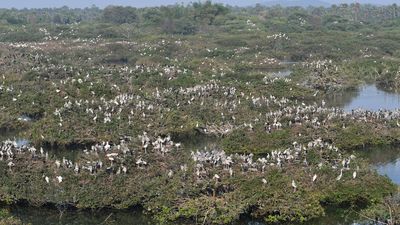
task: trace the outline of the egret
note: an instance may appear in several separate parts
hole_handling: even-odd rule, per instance
[[[58,160],[56,160],[55,163],[57,168],[60,168],[61,164],[62,163]]]
[[[127,168],[126,166],[122,166],[122,171],[125,175],[126,174],[128,169]]]
[[[262,182],[265,186],[267,184],[267,180],[264,178],[263,177]]]
[[[8,165],[9,169],[11,170],[12,167],[16,165],[12,162],[9,162]]]
[[[294,189],[294,192],[296,192],[297,188],[296,182],[293,180],[292,179],[292,184],[291,184]]]
[[[172,178],[173,174],[173,171],[171,170],[169,170],[168,175],[169,178]]]
[[[336,179],[337,181],[341,180],[341,179],[343,175],[343,170],[342,168],[339,175]]]
[[[313,184],[317,178],[317,175],[315,174],[312,179]]]

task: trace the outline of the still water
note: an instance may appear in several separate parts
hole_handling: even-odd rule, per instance
[[[373,111],[377,111],[380,109],[394,110],[400,108],[400,94],[379,89],[374,85],[366,85],[357,90],[351,90],[336,94],[332,96],[328,99],[328,104],[331,106],[341,107],[348,112],[354,109],[361,109]]]
[[[291,75],[292,74],[292,70],[290,69],[286,69],[282,70],[279,70],[271,72],[271,75],[275,77],[287,77]]]
[[[354,109],[361,109],[373,111],[377,111],[381,109],[394,110],[400,109],[400,93],[390,92],[377,88],[376,85],[366,85],[357,90],[352,90],[340,93],[333,96],[328,100],[328,105],[342,108],[348,112]],[[391,147],[375,147],[375,148],[366,150],[365,155],[366,158],[370,159],[373,166],[382,175],[386,175],[396,184],[400,185],[400,149]]]
[[[144,214],[139,210],[122,210],[118,211],[112,210],[86,211],[64,211],[62,212],[55,209],[41,208],[15,206],[9,209],[13,215],[21,219],[24,224],[28,223],[32,225],[97,225],[101,224],[114,225],[152,225],[157,223],[148,216]],[[301,225],[351,225],[355,224],[354,215],[348,214],[344,214],[333,209],[328,209],[325,217],[311,221]],[[244,218],[231,225],[264,225],[266,224],[260,221],[249,220]],[[179,225],[189,225],[194,223],[173,223]]]
[[[368,149],[364,150],[364,156],[369,159],[374,168],[376,169],[379,174],[384,175],[390,178],[396,184],[400,185],[400,147],[386,146],[378,146],[380,147],[375,147]]]

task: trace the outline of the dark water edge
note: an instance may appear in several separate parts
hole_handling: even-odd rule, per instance
[[[148,215],[142,214],[142,209],[122,210],[58,210],[53,208],[41,207],[39,208],[20,205],[18,206],[11,206],[7,207],[13,216],[19,218],[24,224],[39,225],[51,225],[55,224],[64,225],[96,225],[100,224],[133,225],[149,225],[158,224]],[[332,208],[328,208],[326,216],[300,224],[307,225],[349,225],[364,224],[362,223],[357,223],[355,214],[344,210]],[[245,216],[231,225],[267,225],[260,220],[254,220]],[[186,222],[172,223],[178,225],[184,225],[195,224],[195,221],[188,221]],[[298,224],[300,223],[287,223],[283,225]],[[202,224],[202,221],[198,222],[197,224]]]
[[[105,224],[138,225],[150,225],[155,224],[151,217],[142,213],[142,210],[137,209],[129,210],[58,210],[53,208],[43,207],[36,207],[22,206],[12,206],[8,208],[10,211],[11,215],[21,220],[24,224],[39,225],[51,225],[55,224],[64,225],[92,225]]]

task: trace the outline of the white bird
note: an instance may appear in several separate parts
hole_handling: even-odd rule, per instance
[[[262,182],[263,184],[267,184],[267,180],[264,178],[263,177]]]
[[[126,166],[122,166],[122,170],[124,174],[126,174],[128,169],[127,168]]]
[[[313,184],[317,178],[317,175],[315,174],[312,179]]]
[[[168,175],[169,178],[172,178],[173,174],[173,171],[171,170],[169,170]]]
[[[46,176],[45,179],[46,183],[49,183],[50,181],[49,177]]]
[[[62,183],[63,179],[63,177],[62,176],[58,176],[56,177],[59,183]]]
[[[108,141],[107,141],[104,147],[104,148],[107,153],[108,149],[109,151],[111,147]]]
[[[292,184],[291,184],[294,189],[294,192],[296,192],[297,188],[297,186],[294,180],[292,180]]]
[[[357,171],[354,171],[353,174],[353,179],[355,179],[357,175]]]
[[[79,166],[76,162],[74,170],[75,173],[79,173]]]
[[[117,157],[118,155],[118,153],[109,153],[111,154],[107,154],[105,155],[109,158],[110,157]]]
[[[336,179],[337,181],[341,180],[341,179],[343,175],[343,170],[342,168],[339,175]]]
[[[12,168],[15,164],[12,162],[10,162],[9,161],[8,166],[11,171],[11,166]]]

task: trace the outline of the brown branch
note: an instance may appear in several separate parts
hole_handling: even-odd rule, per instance
[[[373,222],[380,224],[389,225],[389,224],[384,222],[373,219],[358,212],[353,209],[352,209],[355,213],[364,218]]]
[[[113,213],[109,213],[111,214],[100,224],[105,224],[109,218],[113,215]]]

